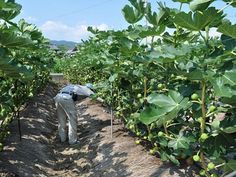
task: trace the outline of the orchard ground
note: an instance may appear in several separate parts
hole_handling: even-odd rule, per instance
[[[57,93],[60,88],[58,85],[52,83],[47,86],[46,90],[29,102],[28,107],[21,112],[21,119],[22,141],[20,141],[17,121],[14,121],[10,126],[11,135],[7,138],[3,152],[0,153],[0,177],[7,177],[15,176],[26,177],[42,176],[49,177],[53,176],[66,177],[130,177],[190,177],[195,176],[197,169],[194,165],[188,167],[185,163],[178,167],[170,163],[164,163],[156,156],[150,155],[148,149],[144,146],[135,144],[136,137],[132,136],[124,127],[121,121],[115,119],[113,123],[113,135],[111,138],[111,131],[110,120],[111,116],[108,109],[99,103],[88,98],[77,104],[78,114],[78,136],[81,144],[76,145],[70,145],[67,143],[60,143],[57,130],[57,120],[53,98]]]

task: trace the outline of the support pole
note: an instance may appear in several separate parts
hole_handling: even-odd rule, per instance
[[[111,106],[111,138],[113,138],[113,108]]]
[[[111,104],[111,140],[113,137],[113,86],[111,83],[111,99],[112,97]]]
[[[19,136],[21,142],[22,140],[22,138],[21,125],[19,113],[19,110],[17,110],[17,114],[18,126]]]

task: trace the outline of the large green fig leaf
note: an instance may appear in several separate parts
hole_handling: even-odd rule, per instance
[[[175,91],[171,90],[170,92],[169,90],[169,95],[167,96],[163,94],[155,94],[157,93],[152,94],[147,97],[147,102],[151,104],[156,105],[156,107],[149,107],[143,111],[140,115],[140,121],[144,123],[145,124],[149,124],[153,122],[156,122],[157,126],[160,126],[167,121],[173,119],[177,116],[179,111],[183,109],[184,110],[190,107],[192,105],[191,104],[188,100],[188,98],[183,98],[183,96],[179,93]]]
[[[209,8],[203,12],[196,11],[194,14],[191,12],[187,13],[183,12],[177,13],[175,17],[174,18],[173,22],[179,25],[180,26],[190,30],[197,31],[204,30],[206,26],[210,26],[210,27],[214,26],[219,23],[224,16],[223,17],[223,13],[219,13],[214,7],[211,7]]]
[[[204,142],[204,146],[210,154],[217,158],[219,158],[221,154],[222,156],[223,151],[225,151],[227,147],[234,147],[236,142],[234,136],[231,134],[227,134],[222,132],[216,136],[211,136]]]
[[[224,119],[224,120],[220,122],[220,128],[223,132],[228,133],[236,133],[236,119],[230,118],[232,119]],[[236,142],[236,139],[235,140]]]
[[[0,33],[0,44],[3,46],[11,48],[18,47],[25,47],[30,46],[34,43],[33,42],[30,38],[30,36],[19,36],[11,30],[1,30]]]
[[[151,5],[152,4],[148,3],[146,9],[146,18],[150,24],[155,25],[153,26],[158,26],[164,23],[162,22],[164,21],[166,16],[167,16],[166,11],[164,11],[161,7],[158,14],[155,12],[152,13],[151,9]]]
[[[25,33],[29,34],[31,39],[34,40],[38,40],[42,38],[43,38],[42,35],[42,33],[38,30],[36,26],[28,23],[23,19],[21,19],[18,24],[18,26],[20,30],[23,34],[27,34]]]
[[[235,94],[230,87],[226,86],[226,82],[220,77],[218,78],[217,78],[213,81],[212,79],[212,84],[216,95],[222,97],[231,97]]]
[[[172,140],[168,142],[168,147],[175,149],[175,150],[180,149],[189,149],[189,146],[191,142],[187,137],[183,136],[178,136],[177,138]]]
[[[226,73],[219,75],[221,76],[213,76],[209,77],[209,79],[213,86],[216,96],[223,97],[227,97],[229,98],[235,95],[236,95],[236,88],[235,90],[236,82],[236,69],[232,70],[228,70],[224,72]]]
[[[139,21],[142,17],[141,15],[137,14],[133,8],[128,5],[126,5],[122,10],[124,16],[127,22],[133,24]]]
[[[11,62],[11,59],[6,57],[4,58],[0,58],[0,72],[4,74],[4,76],[10,77],[15,79],[24,77],[26,79],[30,79],[34,76],[31,70],[31,67],[28,67],[19,63],[13,62]]]
[[[225,22],[219,26],[217,31],[222,33],[235,39],[236,39],[236,24],[234,25],[233,25],[229,22]]]
[[[190,49],[189,45],[183,45],[185,44],[181,45],[183,46],[175,47],[171,45],[164,45],[156,47],[153,51],[152,50],[148,56],[151,60],[153,60],[165,63],[172,62],[176,60],[182,59],[186,59],[187,58],[186,55],[188,55],[191,51],[191,47]]]
[[[145,27],[138,29],[140,30],[138,34],[139,34],[139,37],[144,38],[150,36],[158,36],[165,31],[165,27],[164,25],[160,25],[157,27]]]
[[[144,5],[145,2],[141,0],[129,0],[130,2],[134,7],[134,8],[128,5],[125,6],[122,10],[122,12],[127,22],[133,24],[137,22],[143,18],[145,10]]]
[[[164,108],[149,107],[147,108],[140,114],[140,118],[139,118],[141,122],[147,125],[151,124],[151,123],[156,121],[166,114],[169,111]]]
[[[222,77],[226,84],[228,84],[232,86],[236,86],[236,70],[235,69],[233,70],[229,70],[225,71],[224,75],[222,75]]]
[[[227,36],[223,34],[222,36],[221,34],[221,40],[224,45],[226,50],[233,50],[236,46],[236,38],[234,38]]]
[[[196,10],[201,11],[202,11],[206,9],[207,9],[207,7],[212,3],[210,2],[214,2],[211,0],[194,0],[190,2],[190,9],[193,11],[198,11]]]
[[[236,171],[236,160],[229,160],[224,167],[225,172],[226,171],[230,171],[231,172]]]
[[[0,0],[0,19],[6,20],[7,21],[11,20],[16,17],[16,16],[20,14],[21,8],[22,8],[21,5],[15,3],[9,2],[5,2],[5,0]]]

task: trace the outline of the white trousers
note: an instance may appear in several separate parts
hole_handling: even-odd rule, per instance
[[[59,94],[61,93],[57,94],[55,98],[54,98],[56,106],[56,110],[58,119],[58,129],[61,142],[65,142],[67,137],[66,127],[67,121],[68,118],[68,134],[69,144],[73,144],[77,142],[77,112],[76,110],[74,101],[72,99],[71,95],[67,94]]]

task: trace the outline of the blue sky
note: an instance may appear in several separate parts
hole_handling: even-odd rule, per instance
[[[18,18],[18,19],[23,18],[28,22],[35,24],[43,33],[45,37],[55,40],[66,40],[80,42],[81,39],[85,39],[91,34],[87,32],[87,26],[92,26],[96,27],[101,30],[112,29],[121,29],[125,28],[129,25],[125,20],[122,14],[122,9],[126,4],[130,4],[128,0],[16,0],[16,2],[22,5],[22,11]],[[231,21],[234,23],[236,22],[236,12],[231,8],[227,8],[226,11]],[[169,0],[164,0],[167,6],[179,8],[179,3],[175,3]],[[157,9],[157,5],[156,0],[148,0],[148,2],[151,2],[154,10]],[[224,4],[223,4],[221,0],[214,4],[217,6],[215,7],[222,8]]]

